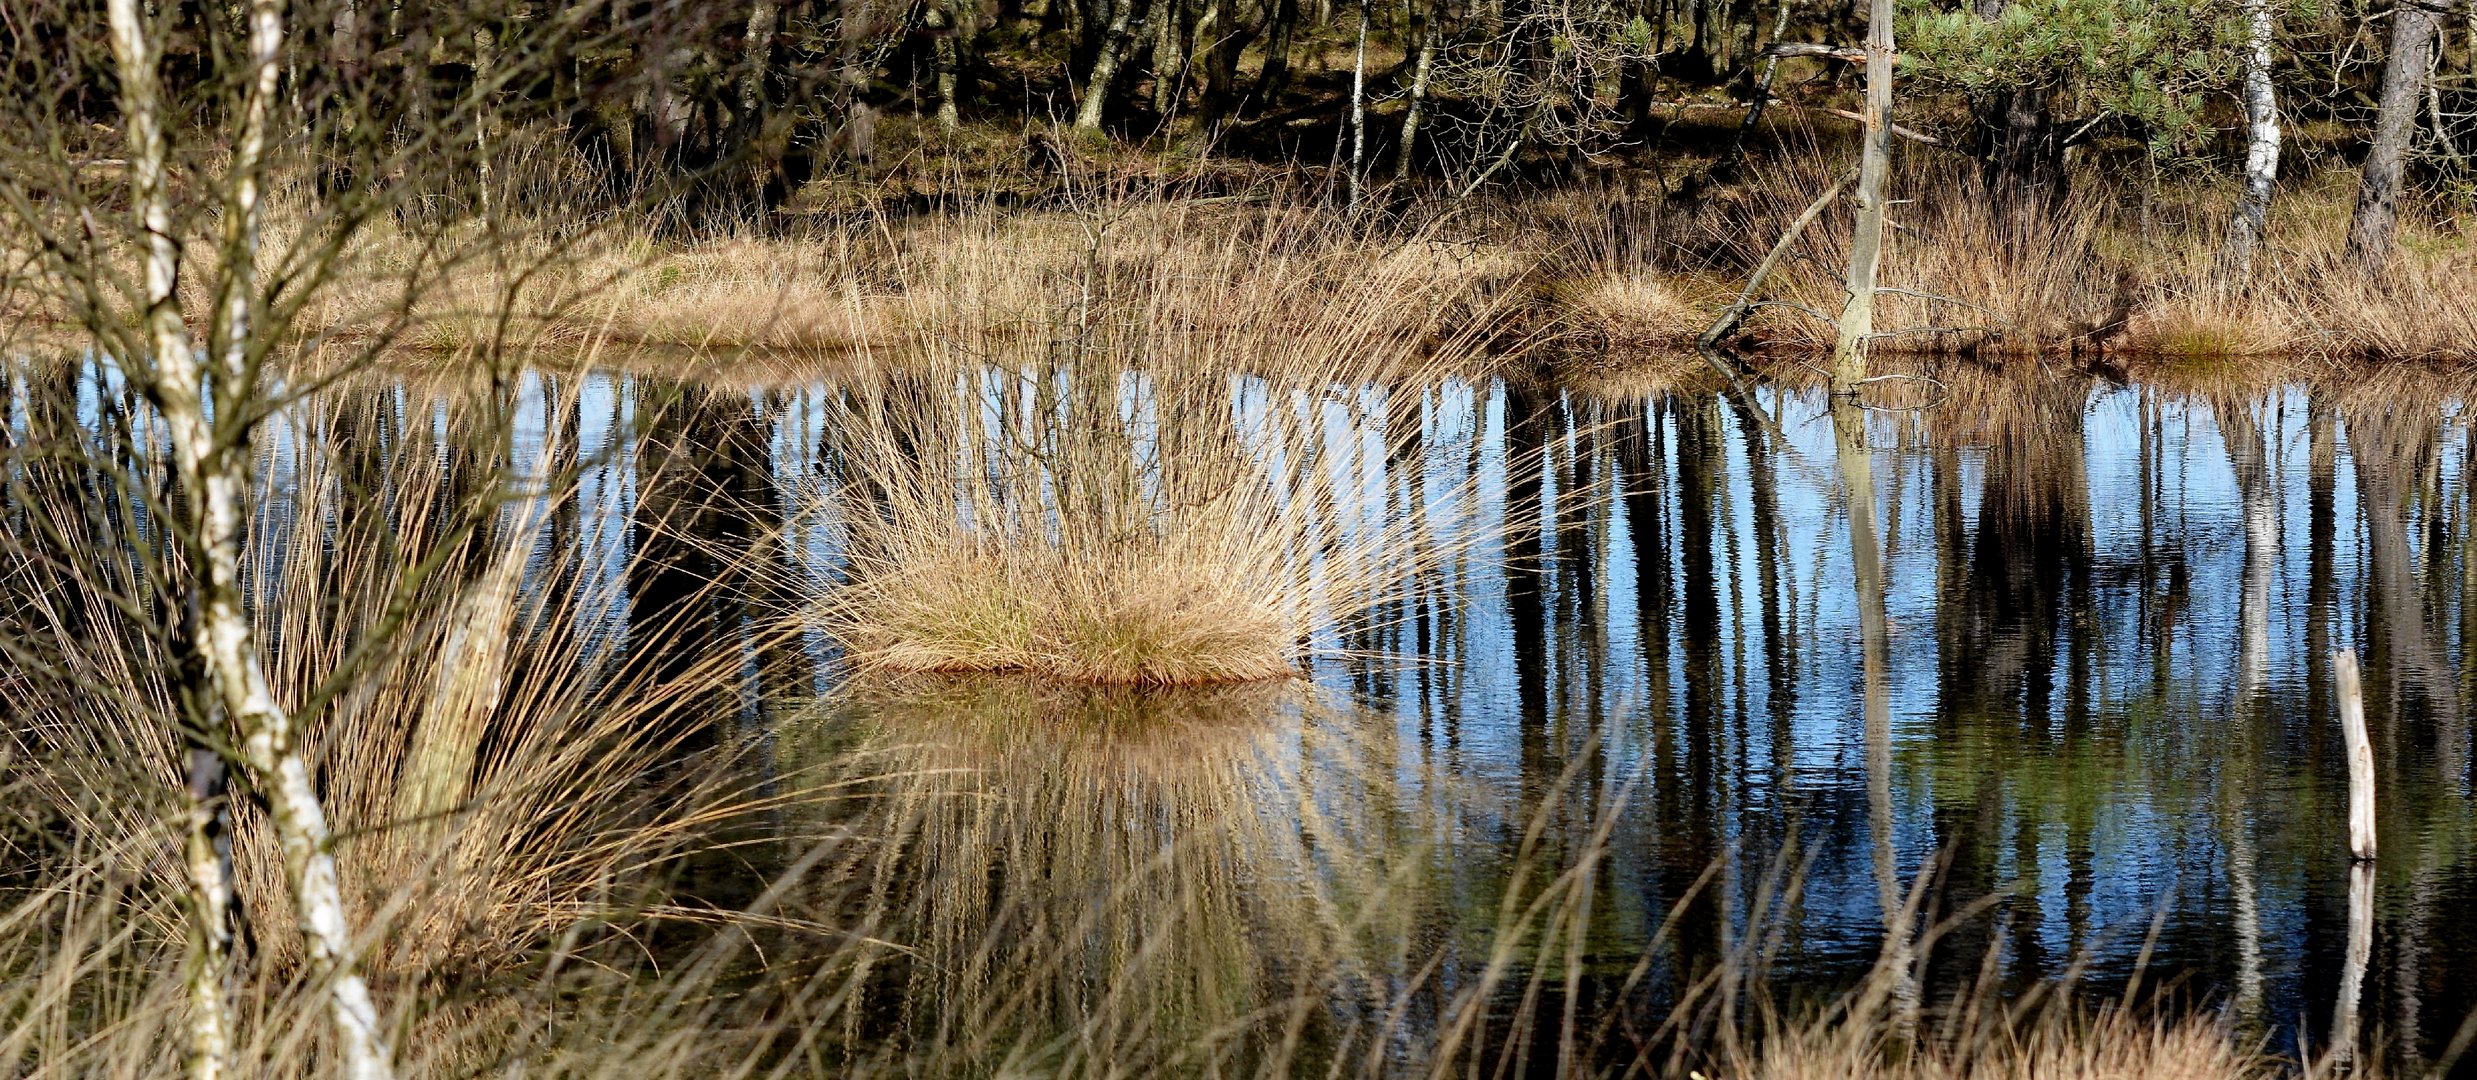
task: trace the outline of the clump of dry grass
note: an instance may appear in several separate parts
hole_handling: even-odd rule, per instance
[[[2272,355],[2449,359],[2477,356],[2477,315],[2454,299],[2477,287],[2477,247],[2408,213],[2393,274],[2370,279],[2343,252],[2354,174],[2336,171],[2292,181],[2273,203],[2272,244],[2259,255],[2252,281],[2231,282],[2218,257],[2231,195],[2216,183],[2176,183],[2142,195],[2101,177],[2081,176],[2059,205],[2022,211],[1998,210],[1959,164],[1913,157],[1895,171],[1895,204],[1877,316],[1879,352],[2021,354],[2084,351],[2179,357]],[[1765,344],[1803,353],[1827,350],[1841,299],[1849,210],[1836,205],[1809,230],[1764,292],[1778,302],[1749,320],[1749,330]],[[1729,266],[1752,266],[1830,179],[1819,156],[1806,154],[1759,165],[1727,208],[1706,214],[1701,231]]]
[[[2065,1010],[2016,1030],[1999,1030],[1957,1042],[1930,1041],[1905,1054],[1887,1053],[1885,1031],[1862,1024],[1807,1026],[1770,1042],[1735,1074],[1751,1080],[1811,1080],[1842,1076],[1855,1080],[2262,1080],[2300,1074],[2296,1064],[2245,1044],[2221,1022],[2207,1017],[2172,1019],[2138,1016],[2118,1009],[2089,1014]],[[2305,1069],[2303,1076],[2323,1075],[2335,1070]]]
[[[650,222],[616,224],[579,236],[508,234],[504,254],[423,291],[402,338],[412,352],[450,359],[488,344],[570,351],[590,343],[737,350],[808,357],[901,350],[923,337],[965,330],[1001,334],[1046,332],[1079,303],[1086,278],[1151,275],[1166,282],[1213,274],[1226,278],[1225,291],[1338,287],[1351,276],[1404,278],[1413,264],[1439,279],[1411,295],[1471,315],[1526,272],[1534,259],[1503,247],[1442,243],[1426,233],[1377,234],[1341,227],[1311,203],[1273,196],[1239,203],[1126,197],[1012,212],[984,204],[901,219],[798,219],[706,235],[661,234]],[[340,339],[385,321],[400,298],[392,287],[426,251],[407,237],[377,229],[356,253],[369,287],[338,289],[308,321]],[[1436,311],[1368,308],[1359,314],[1414,329],[1432,323]],[[1257,243],[1253,258],[1232,260],[1229,247],[1239,240]]]
[[[1320,254],[1305,222],[1272,220],[1176,259],[1117,251],[1098,233],[1083,274],[1059,279],[1012,311],[1047,318],[1035,329],[997,330],[988,310],[959,305],[950,323],[927,326],[911,348],[843,386],[825,423],[834,478],[816,497],[842,535],[849,570],[818,611],[821,624],[863,670],[1019,672],[1094,683],[1181,684],[1283,678],[1333,629],[1363,617],[1419,567],[1464,543],[1452,498],[1427,497],[1396,513],[1395,484],[1370,444],[1395,410],[1417,419],[1424,388],[1478,361],[1487,308],[1468,320],[1469,282],[1437,272],[1438,256],[1414,241],[1383,257]]]
[[[1675,348],[1697,336],[1710,321],[1707,312],[1681,295],[1679,280],[1646,270],[1608,270],[1560,279],[1545,287],[1546,298],[1561,317],[1613,347],[1637,349]]]
[[[716,699],[737,700],[738,649],[633,640],[631,656],[576,626],[608,610],[616,584],[590,554],[619,543],[575,513],[581,455],[568,426],[549,422],[534,445],[512,440],[517,400],[458,384],[436,394],[364,378],[295,405],[258,450],[266,498],[244,555],[269,678],[280,699],[297,711],[331,820],[347,907],[370,932],[363,963],[382,979],[503,967],[570,927],[641,902],[645,871],[692,847],[748,803],[728,770],[676,764],[707,728]],[[0,698],[20,721],[0,736],[0,754],[32,766],[18,811],[74,838],[128,838],[115,864],[149,895],[180,895],[186,881],[173,834],[185,772],[178,619],[159,615],[173,565],[150,567],[151,550],[168,543],[128,483],[164,497],[162,465],[140,459],[116,475],[113,423],[146,424],[144,414],[88,416],[102,433],[71,427],[66,397],[97,370],[22,368],[36,410],[59,421],[16,449],[30,463],[6,497],[30,527],[0,542],[0,638],[20,664]],[[265,962],[280,969],[299,960],[290,898],[271,828],[255,804],[242,799],[232,811],[235,884]],[[539,380],[530,402],[546,420],[577,409],[574,376]],[[139,916],[178,920],[178,911],[141,906]],[[661,666],[642,661],[659,647],[678,654]],[[177,922],[150,928],[177,941]]]
[[[1957,163],[1912,157],[1895,170],[1893,227],[1887,235],[1876,319],[1878,352],[1953,352],[2036,353],[2102,341],[2116,333],[2135,296],[2097,254],[2113,200],[2084,186],[2053,208],[2018,212],[2003,210],[1974,195],[1977,180]],[[1810,353],[1830,350],[1846,292],[1844,277],[1853,212],[1845,195],[1808,227],[1762,291],[1774,304],[1750,317],[1747,328],[1767,344]],[[1718,252],[1734,265],[1752,268],[1817,196],[1832,185],[1831,163],[1809,154],[1752,166],[1739,207],[1700,224]]]

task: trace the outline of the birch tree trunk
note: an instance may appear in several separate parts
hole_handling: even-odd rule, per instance
[[[1418,133],[1423,121],[1437,49],[1434,14],[1418,15],[1417,0],[1410,0],[1416,23],[1417,50],[1408,95],[1409,99],[1396,153],[1394,178],[1397,182],[1407,179],[1411,168]]]
[[[2244,92],[2248,131],[2244,187],[2231,222],[2223,255],[2232,280],[2241,281],[2250,276],[2252,256],[2267,232],[2267,216],[2277,173],[2282,136],[2271,74],[2274,22],[2268,0],[2246,0],[2247,35]]]
[[[232,1056],[234,1018],[225,986],[232,940],[232,877],[229,861],[229,822],[225,763],[214,750],[194,745],[189,753],[188,832],[185,855],[192,893],[191,937],[185,972],[190,1008],[191,1043],[190,1074],[193,1080],[218,1080],[235,1074]]]
[[[739,115],[735,120],[745,126],[759,121],[767,105],[766,78],[772,62],[772,46],[779,27],[779,6],[774,0],[757,0],[751,6],[744,32],[742,65],[737,90]],[[942,5],[932,4],[929,9],[934,13],[943,11]]]
[[[1892,0],[1870,0],[1868,34],[1865,45],[1867,82],[1862,154],[1856,193],[1857,221],[1852,241],[1847,284],[1848,296],[1839,324],[1831,374],[1832,393],[1843,396],[1854,394],[1866,374],[1869,343],[1872,333],[1877,270],[1885,222],[1884,192],[1888,171],[1894,54]]]
[[[1186,44],[1180,28],[1183,21],[1182,6],[1173,0],[1162,0],[1168,6],[1155,21],[1151,60],[1154,83],[1152,102],[1155,112],[1165,123],[1179,101],[1179,84],[1185,70]]]
[[[2422,81],[2427,69],[2427,52],[2435,28],[2435,15],[2418,0],[2400,0],[2394,8],[2392,29],[2382,82],[2374,136],[2362,173],[2347,243],[2348,256],[2369,276],[2378,276],[2386,270],[2392,257],[2397,221],[2399,192],[2409,145],[2416,125]]]
[[[932,33],[932,59],[937,99],[935,119],[940,128],[951,131],[959,127],[958,81],[960,20],[956,17],[951,0],[938,0],[928,5],[923,18]]]
[[[227,171],[221,179],[223,233],[204,363],[177,300],[182,248],[172,219],[159,46],[136,0],[107,0],[107,15],[129,151],[130,198],[145,240],[143,327],[152,356],[127,358],[130,376],[160,412],[171,437],[173,464],[186,500],[200,671],[209,694],[238,732],[242,759],[268,803],[308,953],[327,983],[347,1074],[355,1080],[388,1080],[394,1073],[374,1001],[357,968],[324,813],[287,712],[275,701],[258,660],[253,628],[242,602],[240,546],[249,488],[248,450],[257,375],[249,346],[267,126],[284,35],[281,0],[253,0],[249,9],[246,82]]]
[[[1110,20],[1100,48],[1095,57],[1075,125],[1078,131],[1095,132],[1100,130],[1110,85],[1114,81],[1129,33],[1131,10],[1135,0],[1112,0]]]
[[[1347,209],[1354,214],[1358,208],[1364,157],[1365,123],[1364,91],[1367,37],[1370,27],[1370,6],[1374,0],[1361,0],[1359,22],[1352,75],[1350,115],[1351,137],[1347,198]]]

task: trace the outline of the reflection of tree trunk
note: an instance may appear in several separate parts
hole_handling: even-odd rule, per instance
[[[2365,526],[2371,605],[2369,630],[2381,632],[2369,666],[2389,673],[2393,700],[2399,700],[2402,687],[2416,686],[2433,716],[2452,715],[2459,707],[2454,676],[2431,645],[2422,589],[2418,581],[2405,515],[2411,489],[2435,453],[2439,418],[2383,403],[2353,412],[2347,432]]]
[[[2245,554],[2240,598],[2238,684],[2239,703],[2246,706],[2265,684],[2269,644],[2269,590],[2278,547],[2277,499],[2269,473],[2262,436],[2249,403],[2230,399],[2220,403],[2218,424],[2240,491],[2245,535]]]
[[[2460,532],[2456,542],[2461,572],[2457,585],[2460,628],[2459,689],[2464,701],[2477,697],[2477,483],[2468,483],[2468,475],[2464,470],[2457,515]],[[2462,711],[2443,718],[2437,741],[2436,760],[2445,771],[2454,774],[2468,762],[2470,751],[2470,718]],[[2467,428],[2463,438],[2462,462],[2477,462],[2477,424]]]
[[[2045,731],[2054,699],[2058,636],[2071,632],[2071,600],[2086,584],[2090,554],[2088,497],[2081,423],[2088,390],[2077,383],[2023,390],[2024,415],[1996,422],[1988,433],[1974,542],[1970,545],[1970,586],[1962,611],[1971,627],[1956,641],[1962,661],[1956,673],[1964,690],[1984,695],[1973,711],[2014,717],[2027,733]]]
[[[1862,409],[1845,397],[1832,403],[1836,456],[1846,499],[1862,655],[1862,705],[1871,844],[1878,903],[1885,921],[1886,939],[1879,965],[1891,978],[1896,1037],[1906,1039],[1916,1020],[1919,1000],[1911,937],[1911,915],[1904,902],[1895,847],[1891,777],[1893,758],[1888,695],[1888,649],[1884,570],[1875,521],[1876,497]]]
[[[737,671],[737,650],[723,640],[744,630],[732,598],[753,585],[748,579],[750,551],[762,536],[771,498],[765,463],[769,443],[746,396],[735,393],[656,389],[640,391],[638,414],[646,423],[637,454],[637,501],[631,517],[634,551],[625,571],[629,595],[628,663],[631,674],[650,688],[668,688],[716,672],[718,663]],[[714,744],[715,722],[738,715],[738,688],[725,686],[712,695],[685,695],[666,719],[683,750]]]
[[[1628,460],[1623,480],[1627,521],[1634,548],[1636,603],[1650,697],[1647,705],[1656,726],[1665,731],[1670,715],[1670,638],[1674,605],[1671,593],[1668,532],[1664,501],[1666,456],[1659,409],[1654,403],[1635,404],[1632,428],[1625,445]]]
[[[1543,477],[1553,421],[1550,404],[1525,384],[1508,381],[1505,393],[1508,487],[1506,502],[1506,589],[1521,719],[1522,743],[1527,757],[1537,754],[1547,719],[1547,615],[1543,588],[1546,571],[1543,537],[1548,524]],[[1526,767],[1525,776],[1543,775]],[[1553,775],[1554,765],[1540,764]]]
[[[2375,886],[2374,865],[2371,861],[2357,861],[2349,868],[2348,903],[2348,931],[2341,978],[2329,1043],[2329,1064],[2343,1067],[2353,1061],[2360,1041],[2359,1007],[2373,943]]]
[[[1558,533],[1558,590],[1564,610],[1557,625],[1571,628],[1575,648],[1560,656],[1557,685],[1570,703],[1579,693],[1580,713],[1570,705],[1560,711],[1561,724],[1581,724],[1584,731],[1597,731],[1601,722],[1599,688],[1605,684],[1606,629],[1599,571],[1602,553],[1596,549],[1608,530],[1593,528],[1603,445],[1597,415],[1574,417],[1571,397],[1560,397],[1558,433],[1569,433],[1566,472],[1558,487],[1555,511]]]
[[[1765,699],[1772,717],[1771,748],[1780,766],[1776,775],[1790,775],[1789,757],[1795,750],[1793,716],[1798,699],[1797,677],[1799,670],[1793,605],[1785,600],[1783,581],[1787,557],[1783,551],[1776,467],[1766,443],[1760,416],[1748,404],[1732,396],[1729,402],[1737,419],[1741,443],[1746,449],[1750,525],[1754,538],[1763,648]]]
[[[2334,413],[2318,388],[2308,397],[2308,577],[2305,640],[2307,695],[2308,715],[2328,716],[2334,713],[2326,667],[2319,659],[2330,655],[2337,591],[2335,563],[2336,519],[2336,436]]]
[[[1707,393],[1681,399],[1676,412],[1679,579],[1681,587],[1679,629],[1684,654],[1682,723],[1678,741],[1683,757],[1679,783],[1663,786],[1661,815],[1666,869],[1678,881],[1688,881],[1710,868],[1722,853],[1715,850],[1710,824],[1721,811],[1725,784],[1719,766],[1727,682],[1720,592],[1729,569],[1718,557],[1713,540],[1722,527],[1718,506],[1725,478],[1726,450],[1717,395]],[[1727,940],[1726,910],[1722,900],[1730,884],[1724,877],[1717,892],[1696,899],[1691,911],[1680,913],[1689,940],[1720,944]]]
[[[2230,1007],[2238,1022],[2251,1026],[2260,1024],[2264,990],[2256,856],[2248,809],[2252,763],[2256,758],[2253,729],[2262,713],[2269,643],[2269,589],[2278,546],[2277,505],[2262,438],[2249,402],[2227,399],[2219,403],[2218,424],[2242,497],[2246,542],[2240,603],[2238,680],[2228,758],[2234,764],[2222,776],[2221,818],[2228,833],[2229,884],[2234,893],[2233,931],[2238,949],[2237,988]]]

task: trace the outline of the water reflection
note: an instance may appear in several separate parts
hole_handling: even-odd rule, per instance
[[[2457,388],[2425,383],[2182,390],[2025,374],[1954,375],[1915,408],[1836,408],[1819,393],[1766,390],[1747,406],[1694,390],[1595,395],[1520,382],[1385,389],[1326,433],[1402,509],[1468,488],[1505,542],[1427,565],[1378,618],[1326,643],[1303,688],[1230,692],[1176,703],[1001,685],[844,686],[823,639],[779,629],[840,567],[834,529],[797,496],[831,461],[824,403],[835,383],[721,389],[615,376],[527,380],[510,406],[518,448],[565,447],[587,479],[547,513],[549,545],[584,566],[574,631],[660,679],[719,662],[750,676],[732,697],[665,708],[685,747],[739,729],[773,733],[786,771],[840,759],[888,764],[878,815],[836,820],[883,842],[868,885],[889,951],[861,983],[874,1038],[986,1060],[1021,1050],[1046,1060],[1170,1045],[1336,1047],[1390,1025],[1442,1024],[1492,960],[1489,944],[1523,859],[1591,869],[1555,894],[1573,932],[1522,955],[1496,1014],[1648,1015],[1758,941],[1776,985],[1829,990],[1890,963],[1905,1024],[1984,977],[2014,990],[2078,969],[2099,995],[2119,992],[2148,953],[2148,985],[2217,1008],[2282,1047],[2361,1035],[2405,1067],[2439,1054],[2477,1002],[2477,923],[2477,836],[2467,702],[2477,691],[2477,430]],[[2382,783],[2383,860],[2351,874],[2328,655],[2361,649]],[[388,410],[335,409],[323,434],[350,489],[355,446],[443,432],[392,397]],[[450,482],[429,503],[366,489],[374,523],[427,519],[458,498]],[[39,439],[62,422],[20,383],[8,416],[11,439]],[[1803,878],[1791,892],[1771,872],[1786,849]],[[1604,1051],[1543,1044],[1525,1061]]]

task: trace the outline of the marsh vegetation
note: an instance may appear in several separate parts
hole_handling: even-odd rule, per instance
[[[2462,124],[2473,39],[2428,9],[2050,0],[1912,7],[1157,0],[698,5],[158,4],[1,3],[0,312],[0,1072],[28,1076],[796,1076],[2428,1077],[2477,1068],[2477,798],[2477,414]]]

